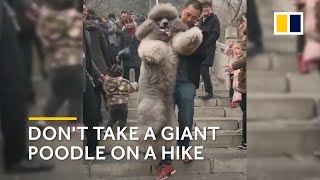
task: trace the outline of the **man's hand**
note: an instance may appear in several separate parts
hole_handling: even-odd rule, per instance
[[[97,78],[99,84],[103,84],[104,80],[105,80],[105,76],[102,74],[100,74]]]

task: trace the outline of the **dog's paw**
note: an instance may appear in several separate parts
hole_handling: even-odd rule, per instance
[[[185,32],[178,33],[172,40],[172,43],[175,51],[182,55],[189,55],[193,54],[200,45],[202,42],[203,35],[200,29],[196,27],[194,27],[189,30]]]

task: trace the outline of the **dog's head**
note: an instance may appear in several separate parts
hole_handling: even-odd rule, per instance
[[[160,29],[164,29],[168,28],[169,23],[179,18],[179,15],[177,9],[169,3],[165,4],[159,4],[153,7],[149,13],[148,15],[148,19],[149,19],[155,22],[155,23]]]

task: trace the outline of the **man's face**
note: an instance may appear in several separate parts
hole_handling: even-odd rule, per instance
[[[201,11],[194,8],[193,5],[189,5],[188,7],[184,7],[182,10],[181,19],[181,21],[188,25],[190,27],[194,25],[198,20],[201,14]]]
[[[87,7],[84,3],[83,5],[83,20],[87,20],[86,19],[88,15],[87,11]]]
[[[122,15],[121,13],[120,19],[122,20],[120,21],[124,23],[127,22],[128,19],[127,14],[123,13]]]
[[[209,15],[212,11],[211,7],[209,6],[203,6],[203,11],[201,16],[205,17],[209,16]]]

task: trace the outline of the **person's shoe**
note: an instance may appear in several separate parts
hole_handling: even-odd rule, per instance
[[[160,172],[158,176],[157,175],[156,180],[164,180],[168,179],[168,177],[174,174],[175,172],[176,174],[176,170],[173,167],[172,165],[162,165],[160,168]]]
[[[7,168],[5,172],[9,174],[22,173],[31,173],[36,172],[49,171],[53,169],[54,167],[54,165],[49,162],[46,161],[30,160],[25,159]]]
[[[186,156],[183,158],[181,154],[180,157],[181,159],[184,163],[188,163],[193,161],[193,158],[190,154],[191,158],[191,159],[187,156]]]
[[[210,93],[206,93],[205,95],[201,96],[198,97],[204,100],[206,100],[214,98],[218,98],[218,96],[214,96],[214,95]]]
[[[237,147],[237,148],[243,150],[247,150],[247,144],[246,143],[242,143],[238,146]]]

